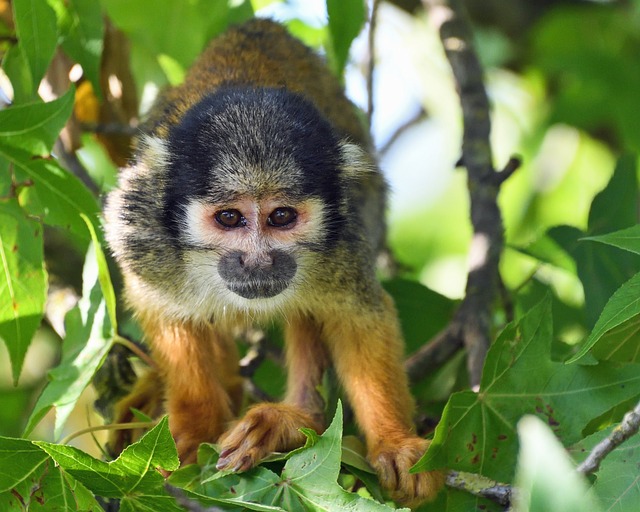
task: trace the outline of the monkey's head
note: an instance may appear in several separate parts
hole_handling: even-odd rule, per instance
[[[317,290],[316,276],[331,273],[329,253],[348,240],[362,239],[362,227],[350,192],[353,182],[371,170],[370,160],[359,147],[341,140],[313,104],[301,96],[282,89],[228,87],[207,96],[185,112],[179,123],[170,128],[166,139],[149,136],[143,138],[137,164],[122,173],[120,188],[109,199],[107,210],[107,229],[111,246],[125,273],[133,274],[142,287],[166,295],[163,303],[178,302],[200,316],[210,317],[228,309],[253,312],[268,312],[298,301],[306,291]]]

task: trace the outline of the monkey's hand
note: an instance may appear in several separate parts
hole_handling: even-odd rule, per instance
[[[445,478],[444,473],[438,471],[424,472],[413,474],[409,473],[410,468],[419,460],[429,446],[430,441],[416,437],[410,437],[399,440],[389,439],[381,442],[370,451],[369,458],[370,462],[377,472],[381,485],[389,492],[392,499],[400,504],[413,508],[424,502],[433,500],[444,484]]]
[[[230,469],[234,471],[245,471],[253,467],[269,454],[278,451],[288,451],[303,445],[306,437],[298,430],[302,427],[320,428],[312,419],[311,415],[299,408],[288,404],[259,404],[248,411],[244,418],[239,421],[227,432],[220,439],[221,454],[216,466],[218,470]]]

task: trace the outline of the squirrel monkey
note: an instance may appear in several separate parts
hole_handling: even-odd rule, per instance
[[[138,406],[162,385],[170,425],[182,463],[194,462],[200,442],[220,442],[219,469],[248,470],[273,451],[288,451],[304,443],[301,426],[322,431],[324,403],[317,390],[326,367],[332,364],[351,404],[367,445],[369,460],[393,498],[410,505],[435,497],[444,480],[440,472],[409,474],[409,469],[427,449],[428,441],[415,436],[412,421],[413,404],[402,364],[403,344],[394,305],[375,277],[375,261],[384,237],[385,182],[372,156],[369,136],[338,82],[318,56],[272,21],[256,20],[232,29],[214,40],[188,73],[184,84],[161,93],[142,130],[134,163],[121,171],[118,187],[108,196],[105,211],[107,239],[124,276],[127,301],[139,320],[160,372],[150,374],[119,407]],[[241,405],[242,385],[232,333],[238,327],[275,319],[284,324],[288,378],[283,402],[257,404],[234,423]]]

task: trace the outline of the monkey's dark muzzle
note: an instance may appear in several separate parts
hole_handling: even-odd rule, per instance
[[[274,250],[269,253],[266,258],[258,261],[250,259],[244,252],[236,251],[224,255],[220,260],[218,266],[219,273],[229,290],[246,299],[271,298],[283,292],[290,284],[297,270],[297,264],[292,256],[282,250]]]

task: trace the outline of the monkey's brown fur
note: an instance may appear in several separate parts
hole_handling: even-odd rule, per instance
[[[221,442],[220,468],[242,471],[251,468],[272,451],[290,450],[304,442],[300,426],[323,430],[323,402],[317,390],[326,368],[332,363],[345,390],[367,444],[369,457],[384,487],[400,502],[411,505],[433,498],[444,482],[441,472],[409,474],[409,469],[427,449],[428,442],[414,435],[412,421],[413,403],[402,366],[403,346],[394,305],[375,278],[375,258],[383,237],[384,182],[371,156],[369,137],[338,83],[319,58],[274,22],[257,20],[231,30],[214,40],[190,71],[184,84],[161,94],[144,127],[135,163],[121,172],[119,188],[110,194],[105,212],[108,241],[124,275],[129,306],[135,311],[158,366],[162,381],[154,384],[164,390],[170,425],[183,464],[194,461],[200,442]],[[238,356],[230,333],[234,328],[275,318],[282,320],[285,330],[288,378],[286,395],[281,404],[259,404],[234,423],[241,404],[241,378],[238,373]],[[154,372],[121,405],[120,418],[127,418],[129,408],[149,398]]]

